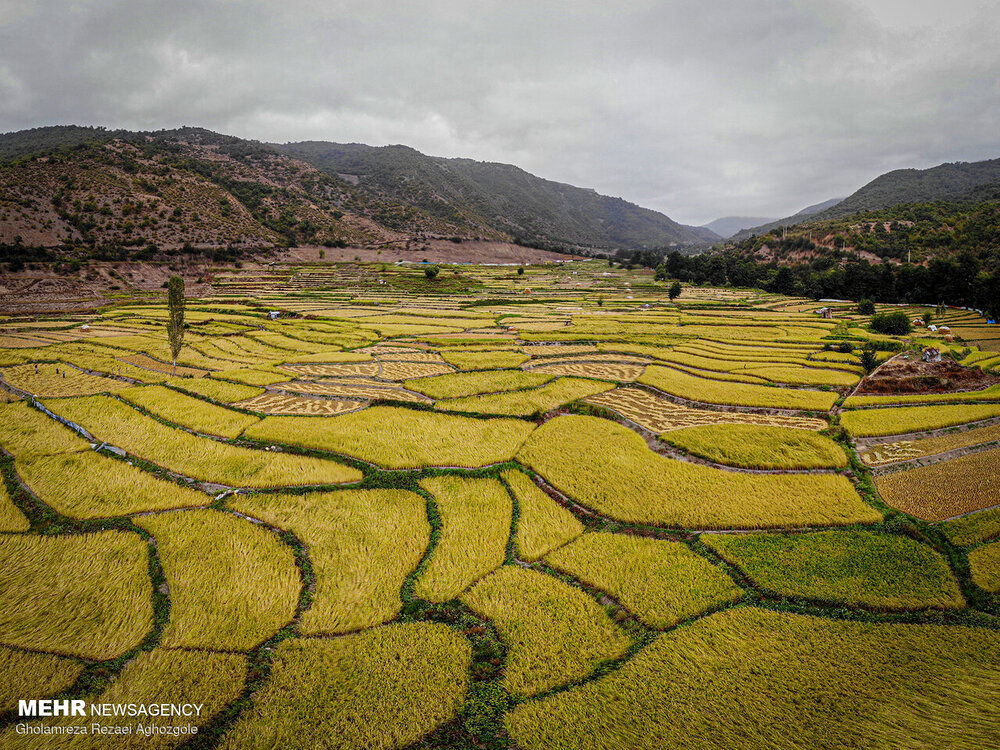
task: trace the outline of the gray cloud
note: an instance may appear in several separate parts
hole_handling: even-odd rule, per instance
[[[664,211],[681,222],[700,223],[724,214],[783,215],[828,197],[847,194],[887,169],[1000,156],[996,124],[1000,118],[1000,2],[993,0],[755,0],[643,2],[452,0],[379,1],[149,0],[0,0],[0,131],[68,122],[143,129],[192,124],[260,140],[316,139],[409,144],[428,153],[512,162],[542,176],[590,187]]]

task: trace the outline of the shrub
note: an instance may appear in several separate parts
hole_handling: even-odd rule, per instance
[[[865,369],[866,373],[870,373],[878,367],[878,352],[877,348],[872,342],[868,342],[863,347],[859,356],[861,366]]]
[[[910,333],[913,328],[908,315],[903,311],[894,311],[892,312],[880,313],[872,316],[871,326],[872,330],[887,335],[906,335]]]
[[[426,266],[424,270],[425,277],[430,280],[434,280],[438,276],[439,272],[439,268],[435,266]]]
[[[877,310],[873,301],[869,299],[862,299],[858,305],[858,312],[863,315],[874,315]]]

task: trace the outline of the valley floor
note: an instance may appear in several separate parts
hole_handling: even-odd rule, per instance
[[[832,320],[816,315],[814,303],[751,290],[685,287],[676,302],[647,274],[593,261],[528,265],[442,267],[436,278],[378,257],[342,263],[301,250],[277,264],[202,271],[211,280],[189,290],[183,347],[174,368],[167,339],[165,295],[153,289],[92,311],[39,313],[27,307],[0,321],[0,623],[0,747],[80,747],[79,737],[26,733],[24,727],[90,727],[92,718],[20,719],[16,701],[54,696],[98,703],[203,703],[200,716],[146,719],[163,732],[153,740],[136,737],[134,717],[102,720],[134,735],[87,736],[87,747],[537,749],[995,747],[1000,739],[1000,393],[991,376],[966,379],[984,387],[901,388],[900,394],[868,393],[858,349],[872,340],[893,372],[932,343],[962,368],[1000,369],[1000,355],[986,345],[999,329],[964,311],[937,313],[958,339],[879,336],[850,303],[834,304]]]

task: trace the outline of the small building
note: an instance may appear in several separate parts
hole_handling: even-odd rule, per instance
[[[268,316],[270,320],[275,320],[279,318],[280,316],[280,311],[269,311]]]
[[[946,326],[939,326],[938,331],[945,334],[949,334],[951,331],[950,327]]]
[[[912,325],[915,327],[924,327],[925,325],[924,321],[920,318],[914,318],[912,321]]]
[[[932,332],[936,332],[938,329],[937,325],[931,324],[928,327],[928,331]]]
[[[922,360],[929,363],[938,362],[942,362],[942,355],[940,349],[933,347],[923,349]]]

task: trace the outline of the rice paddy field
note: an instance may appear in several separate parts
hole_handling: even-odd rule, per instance
[[[931,310],[958,340],[876,336],[854,304],[824,302],[835,317],[818,316],[819,303],[749,290],[686,286],[673,302],[649,273],[588,260],[536,266],[463,266],[441,287],[412,265],[332,264],[219,271],[212,296],[187,300],[185,340],[174,371],[166,333],[165,299],[158,293],[85,314],[0,319],[0,747],[368,750],[883,749],[1000,747],[1000,390],[988,377],[980,390],[870,393],[858,353],[863,342],[879,342],[879,363],[934,342],[962,365],[988,372],[1000,364],[989,343],[1000,329],[967,310]],[[121,704],[201,703],[199,717],[146,719],[164,730],[153,738],[32,733],[24,727],[84,727],[78,717],[20,718],[17,701],[52,697]]]

